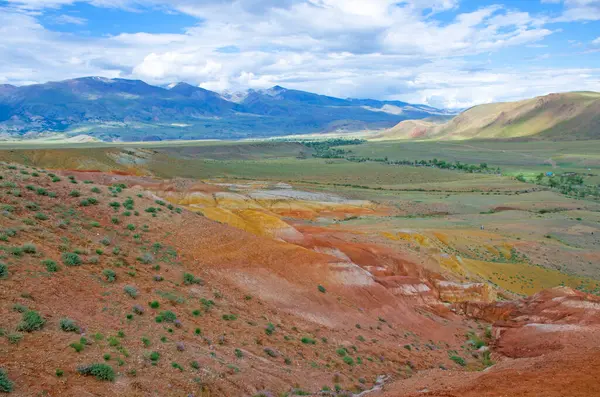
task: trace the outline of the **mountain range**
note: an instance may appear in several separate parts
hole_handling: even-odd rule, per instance
[[[401,139],[416,140],[432,139],[441,140],[487,139],[568,140],[579,140],[600,139],[600,92],[570,92],[547,95],[515,102],[496,103],[481,105],[470,108],[448,121],[442,123],[425,120],[406,120],[389,129],[378,134],[378,138],[392,140]]]
[[[423,105],[414,105],[399,101],[381,101],[369,99],[343,99],[275,86],[270,89],[221,94],[185,83],[172,84],[166,87],[153,86],[139,80],[111,79],[96,77],[86,77],[62,81],[24,86],[0,85],[0,134],[4,137],[35,137],[64,132],[69,136],[84,134],[108,141],[120,140],[127,141],[176,139],[234,139],[308,133],[322,133],[336,131],[357,131],[389,128],[404,120],[449,116],[451,112]]]

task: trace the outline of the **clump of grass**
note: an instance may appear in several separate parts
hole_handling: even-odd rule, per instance
[[[77,333],[80,332],[80,328],[77,324],[76,321],[68,318],[62,318],[60,321],[60,328],[65,332],[73,332]]]
[[[55,261],[48,259],[44,260],[43,259],[41,263],[45,266],[47,271],[50,272],[57,272],[59,269],[57,264]]]
[[[203,280],[199,278],[197,278],[193,275],[189,273],[184,273],[183,276],[183,280],[184,284],[188,285],[197,284],[201,285],[204,284]]]
[[[7,374],[5,370],[2,368],[0,368],[0,391],[5,393],[9,393],[13,391],[13,386],[14,388],[13,382],[9,379]]]
[[[78,266],[82,265],[83,262],[81,258],[77,253],[69,252],[64,252],[61,257],[63,262],[66,266]]]
[[[4,279],[7,278],[9,274],[8,267],[7,265],[1,262],[0,263],[0,279]]]
[[[29,308],[21,304],[17,303],[15,304],[14,304],[12,308],[14,312],[22,313],[26,312],[28,309]]]
[[[98,363],[94,363],[86,366],[81,366],[77,368],[77,372],[82,375],[89,376],[93,376],[102,381],[114,381],[115,377],[115,373],[113,369],[110,365]]]
[[[301,340],[302,344],[312,344],[312,345],[316,344],[316,340],[312,338],[306,337],[301,338]]]
[[[135,286],[128,285],[124,287],[124,292],[132,298],[137,298],[138,294],[139,294],[137,288],[133,287]]]
[[[177,319],[177,317],[175,313],[171,311],[164,311],[157,317],[160,317],[162,321],[169,323],[174,323]]]
[[[23,244],[21,248],[24,253],[33,254],[34,254],[37,252],[37,248],[34,244],[30,243],[25,243],[27,244]]]
[[[223,320],[228,321],[235,321],[237,318],[238,317],[234,314],[224,314],[222,317]]]
[[[456,355],[452,355],[448,358],[453,361],[459,365],[463,367],[467,365],[466,361],[461,357]]]
[[[112,283],[116,281],[117,273],[110,269],[104,269],[102,273],[105,278],[106,281],[110,283]]]
[[[16,329],[20,331],[31,332],[41,329],[44,325],[45,321],[39,313],[30,309],[29,311],[23,313],[22,320]]]

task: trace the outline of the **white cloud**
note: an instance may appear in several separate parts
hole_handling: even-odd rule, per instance
[[[561,16],[555,19],[556,22],[583,21],[593,21],[600,20],[600,0],[542,0],[543,3],[562,3],[564,6],[564,10]]]
[[[200,18],[202,22],[177,34],[126,33],[108,37],[86,37],[56,32],[42,26],[35,17],[49,7],[58,8],[77,0],[8,0],[12,6],[0,10],[0,59],[11,60],[0,64],[0,74],[5,82],[20,83],[54,80],[90,75],[144,79],[149,82],[161,84],[184,80],[214,90],[270,87],[275,84],[336,96],[370,97],[396,99],[454,107],[462,107],[481,102],[512,99],[553,91],[570,90],[581,87],[592,89],[598,86],[598,71],[590,70],[584,74],[565,70],[566,79],[556,70],[521,70],[472,62],[466,58],[478,57],[510,47],[541,47],[539,41],[553,33],[545,26],[546,20],[522,11],[496,6],[484,7],[468,13],[460,11],[458,0],[265,0],[86,0],[93,5],[138,10],[145,6],[164,7]],[[450,20],[437,18],[437,13],[450,10],[457,15]],[[234,51],[220,51],[224,48],[234,48]],[[78,23],[74,18],[67,23]]]
[[[53,19],[54,23],[59,24],[68,24],[81,25],[85,25],[88,21],[84,18],[77,17],[69,15],[64,14],[59,16],[58,16]]]
[[[600,45],[600,37],[597,38],[591,42],[594,45]]]

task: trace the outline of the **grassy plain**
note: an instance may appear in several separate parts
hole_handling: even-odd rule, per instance
[[[48,168],[111,171],[164,178],[188,178],[213,182],[244,183],[250,181],[286,182],[301,190],[336,194],[352,199],[367,200],[386,210],[367,216],[350,216],[336,220],[318,219],[310,221],[311,225],[363,233],[370,242],[391,246],[400,251],[411,252],[424,261],[442,265],[441,253],[452,257],[460,269],[454,269],[458,274],[498,285],[509,292],[530,294],[548,287],[564,284],[594,290],[600,277],[600,202],[569,197],[547,187],[518,181],[513,177],[521,173],[530,179],[541,172],[574,172],[585,174],[587,184],[600,183],[600,142],[523,142],[483,141],[455,142],[407,142],[401,141],[371,142],[339,147],[354,156],[395,160],[440,160],[473,164],[487,163],[489,168],[500,168],[502,173],[468,173],[455,170],[387,164],[380,162],[352,162],[345,159],[314,158],[312,149],[299,143],[266,141],[262,142],[176,142],[121,144],[86,143],[81,146],[22,148],[10,147],[0,151],[0,160]],[[408,232],[413,238],[385,238]],[[517,255],[509,257],[496,254],[507,249]],[[487,234],[476,234],[483,228]]]

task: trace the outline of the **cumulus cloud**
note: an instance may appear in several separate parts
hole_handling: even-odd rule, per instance
[[[529,74],[524,71],[492,68],[491,64],[475,68],[468,58],[479,57],[511,47],[540,46],[539,42],[554,32],[546,25],[547,19],[498,5],[485,7],[469,12],[462,12],[458,0],[207,0],[8,0],[10,7],[0,8],[0,58],[11,61],[0,64],[0,81],[19,83],[64,79],[87,75],[143,79],[156,84],[186,81],[214,90],[230,90],[268,87],[276,84],[330,95],[398,99],[449,107],[463,107],[476,103],[520,97],[581,86],[597,87],[598,73],[593,70],[578,74],[573,72],[567,81],[551,71],[535,71],[546,78],[537,92]],[[198,18],[198,24],[187,27],[177,34],[143,32],[91,37],[54,31],[42,25],[37,18],[49,7],[55,11],[65,5],[85,2],[97,7],[114,7],[141,12],[148,8],[182,13]],[[86,21],[63,15],[63,23],[82,24]],[[584,0],[565,0],[565,8],[575,2]],[[445,18],[437,18],[444,11]]]

